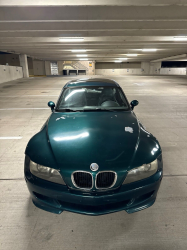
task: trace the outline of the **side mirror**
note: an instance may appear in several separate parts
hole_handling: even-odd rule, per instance
[[[134,101],[131,101],[130,105],[131,105],[132,110],[135,109],[133,108],[139,104],[140,103],[136,100],[132,100]]]
[[[55,107],[55,103],[51,101],[50,102],[49,100],[48,105],[51,109],[51,111],[53,111]]]

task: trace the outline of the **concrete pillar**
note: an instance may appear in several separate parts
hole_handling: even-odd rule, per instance
[[[163,62],[157,62],[153,63],[150,63],[150,74],[156,75],[154,74],[160,74],[161,67],[161,63]]]
[[[63,75],[63,70],[64,64],[63,66],[64,61],[57,61],[58,69],[58,75]]]
[[[93,61],[92,64],[92,74],[95,75],[95,61]]]
[[[22,68],[23,72],[23,76],[24,78],[28,78],[29,76],[28,64],[27,59],[27,55],[23,54],[21,54],[20,56],[19,54],[20,65]]]
[[[95,75],[95,61],[85,61],[87,64],[88,71],[87,72],[88,75]]]
[[[187,66],[186,68],[186,76],[187,74]]]
[[[45,61],[45,74],[47,75],[51,75],[51,65],[50,61]]]
[[[146,74],[150,74],[150,62],[141,62],[141,70],[143,75]]]

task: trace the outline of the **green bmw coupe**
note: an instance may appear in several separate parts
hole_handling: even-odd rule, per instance
[[[78,213],[90,215],[99,215],[124,210],[128,213],[136,212],[149,207],[154,204],[162,178],[163,172],[162,152],[159,144],[155,137],[146,130],[137,118],[133,111],[134,106],[138,105],[138,101],[134,100],[129,104],[124,93],[120,87],[115,81],[106,79],[96,79],[93,78],[70,81],[64,86],[56,105],[51,101],[47,104],[51,108],[52,113],[39,132],[30,139],[25,151],[25,165],[24,169],[26,182],[34,204],[41,209],[51,212],[59,214],[65,210]]]

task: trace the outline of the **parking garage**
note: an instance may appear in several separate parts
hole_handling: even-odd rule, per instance
[[[61,249],[65,250],[74,249],[133,249],[164,249],[186,249],[187,215],[187,173],[186,169],[187,153],[187,25],[187,1],[139,1],[135,0],[127,1],[75,1],[71,3],[67,1],[37,1],[1,0],[0,7],[0,184],[0,245],[3,250]],[[131,214],[123,211],[97,216],[86,215],[65,211],[58,215],[45,211],[34,206],[25,181],[24,172],[25,149],[30,138],[40,131],[45,122],[52,113],[47,104],[50,100],[56,104],[63,87],[67,82],[88,78],[111,79],[117,82],[125,93],[129,103],[133,100],[138,100],[139,104],[134,111],[139,120],[149,132],[157,138],[162,149],[163,163],[163,179],[154,205],[144,210]],[[99,148],[101,154],[106,149]],[[111,117],[116,115],[112,112]]]

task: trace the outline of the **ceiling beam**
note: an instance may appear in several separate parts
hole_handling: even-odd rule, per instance
[[[125,20],[148,20],[152,21],[159,20],[187,20],[187,6],[171,5],[167,6],[58,6],[42,7],[44,6],[36,7],[18,7],[20,6],[12,7],[0,7],[0,21],[20,21],[46,21],[74,21],[79,21],[83,20],[88,21],[88,20],[92,21],[97,20],[97,21],[118,20],[118,21]]]
[[[187,58],[187,54],[184,54],[180,55],[172,56],[168,57],[155,60],[150,61],[152,62],[152,63],[164,61],[175,61],[175,60]]]

